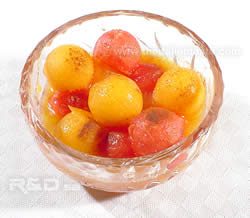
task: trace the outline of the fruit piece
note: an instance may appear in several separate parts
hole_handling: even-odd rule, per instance
[[[55,132],[55,127],[60,120],[61,116],[59,116],[52,111],[50,110],[49,101],[49,100],[54,93],[54,90],[50,87],[46,86],[44,90],[42,95],[41,108],[41,113],[42,123],[45,128],[54,136]]]
[[[69,106],[70,106],[83,109],[88,110],[88,95],[86,90],[75,90],[71,92],[67,91],[55,91],[55,93],[51,96],[49,100],[49,104],[51,107],[51,108],[57,115],[62,116],[63,116],[70,112]]]
[[[94,59],[94,73],[93,77],[92,84],[94,84],[100,81],[105,79],[106,78],[110,75],[114,74],[114,70],[112,69],[107,65],[99,60],[95,58]]]
[[[78,46],[74,45],[63,45],[54,49],[47,57],[44,67],[44,73],[52,87],[59,91],[65,90],[86,89],[88,88],[92,78],[93,74],[93,62],[91,56],[83,49]]]
[[[134,153],[131,147],[131,144],[129,138],[128,133],[124,132],[116,132],[112,131],[114,132],[109,132],[107,139],[107,156],[113,158],[130,158],[134,157]]]
[[[182,153],[179,155],[172,161],[167,165],[167,167],[169,170],[173,170],[174,169],[180,165],[184,163],[183,162],[187,159],[188,155],[186,152],[184,153]]]
[[[128,74],[139,62],[141,54],[141,50],[139,44],[133,35],[127,32],[122,30],[112,30],[103,34],[97,41],[94,50],[94,57],[116,69],[124,73],[124,74]]]
[[[153,106],[153,102],[152,93],[143,93],[143,109],[146,109]]]
[[[200,74],[192,70],[184,68],[174,68],[164,73],[158,80],[155,87],[153,94],[153,99],[157,106],[159,106],[185,116],[189,116],[200,111],[204,107],[205,101],[205,97],[206,93],[204,84]]]
[[[88,104],[91,112],[95,120],[105,126],[114,126],[127,125],[133,117],[137,115],[141,112],[143,105],[143,101],[142,94],[135,82],[127,77],[118,74],[114,74],[99,82],[93,85],[90,90],[89,95]]]
[[[184,120],[178,116],[174,113],[162,108],[152,107],[147,109],[140,114],[136,117],[132,119],[131,123],[128,129],[131,141],[131,146],[136,155],[141,156],[155,153],[165,149],[175,144],[184,139],[183,133],[184,131]]]
[[[159,55],[160,54],[155,53],[152,53],[147,51],[142,53],[140,61],[144,63],[153,64],[157,65],[163,72],[165,72],[173,68],[179,67],[174,63],[175,62],[169,60],[167,57]]]
[[[132,72],[130,78],[134,80],[137,84],[143,93],[151,93],[153,90],[155,86],[157,81],[161,76],[163,73],[163,72],[158,66],[154,64],[144,63],[140,63]]]
[[[202,107],[192,114],[186,114],[185,116],[185,120],[186,122],[185,121],[184,136],[187,137],[189,135],[198,127],[202,120],[205,106],[205,103]]]
[[[188,137],[182,147],[182,149],[184,149],[192,145],[193,139],[193,137],[189,137],[189,139]],[[185,126],[184,128],[184,137],[185,135]]]
[[[102,135],[101,128],[92,118],[91,113],[77,108],[69,107],[72,111],[61,119],[56,128],[56,137],[60,140],[65,144],[76,150],[90,154],[97,154],[98,149],[97,145],[101,139]]]

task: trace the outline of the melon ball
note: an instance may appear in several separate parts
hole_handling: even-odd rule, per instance
[[[99,123],[105,126],[115,126],[128,125],[130,121],[133,117],[137,115],[141,112],[143,105],[143,99],[142,94],[136,83],[128,77],[118,74],[114,74],[109,76],[105,79],[93,85],[90,90],[88,102],[89,108],[95,120]]]
[[[189,116],[196,113],[204,108],[206,95],[205,86],[202,78],[200,74],[190,69],[183,68],[179,67],[180,68],[174,68],[164,73],[158,80],[155,87],[153,94],[153,99],[156,105],[185,116]]]
[[[94,72],[93,61],[91,57],[85,50],[78,46],[74,45],[63,45],[54,49],[47,57],[44,67],[44,73],[47,78],[50,85],[54,88],[58,90],[69,90],[71,91],[75,89],[87,89],[92,79],[93,73]]]
[[[97,146],[101,139],[101,128],[92,118],[90,112],[76,108],[70,107],[72,112],[69,113],[62,118],[57,125],[56,130],[56,137],[65,144],[76,150],[90,154],[97,154],[98,148]]]

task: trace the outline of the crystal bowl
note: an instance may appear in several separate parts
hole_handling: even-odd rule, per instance
[[[50,162],[67,175],[78,181],[83,185],[96,189],[112,192],[125,192],[149,188],[162,183],[168,180],[179,173],[188,166],[192,161],[203,149],[210,137],[222,103],[223,93],[223,83],[221,70],[214,55],[205,42],[201,39],[192,31],[181,24],[168,18],[159,15],[138,11],[130,11],[121,10],[117,11],[108,11],[100,12],[83,16],[68,22],[54,30],[40,41],[27,60],[22,72],[20,88],[21,106],[28,124],[33,134],[40,149]],[[123,159],[116,159],[93,156],[79,152],[65,145],[52,136],[44,127],[42,123],[40,111],[43,92],[46,88],[46,79],[43,73],[43,68],[47,55],[56,47],[63,44],[75,44],[80,46],[92,54],[95,43],[99,36],[110,29],[122,29],[128,31],[137,38],[143,51],[150,51],[167,57],[179,65],[183,67],[191,68],[201,73],[205,81],[207,95],[204,115],[201,124],[196,128],[194,132],[183,141],[163,151],[150,155],[139,157]]]

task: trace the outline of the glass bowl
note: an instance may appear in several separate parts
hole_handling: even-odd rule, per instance
[[[22,72],[20,88],[21,106],[26,118],[26,120],[34,135],[39,148],[49,161],[64,173],[78,181],[83,185],[96,189],[112,192],[125,192],[137,190],[146,189],[165,182],[185,169],[202,150],[207,143],[210,137],[222,103],[223,93],[223,84],[221,70],[214,55],[207,45],[193,32],[181,24],[168,18],[153,14],[140,11],[128,11],[120,10],[118,11],[105,11],[87,15],[68,22],[54,30],[43,39],[39,43],[28,58]],[[122,159],[103,158],[82,153],[68,147],[53,137],[43,126],[40,113],[42,93],[46,88],[46,79],[43,73],[43,68],[46,57],[54,48],[62,44],[75,44],[80,46],[89,52],[92,53],[96,40],[106,31],[113,29],[122,29],[128,31],[137,38],[143,51],[152,51],[158,54],[167,56],[171,60],[175,61],[180,66],[191,68],[201,73],[205,81],[207,94],[205,110],[202,122],[196,130],[188,137],[183,141],[165,150],[154,154],[141,157]]]

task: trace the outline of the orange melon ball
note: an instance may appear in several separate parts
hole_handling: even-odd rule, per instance
[[[92,154],[97,154],[98,149],[97,144],[100,142],[101,128],[92,118],[91,113],[81,109],[70,107],[72,112],[69,113],[61,119],[57,125],[56,130],[56,137],[65,144],[72,148],[85,153]]]
[[[134,116],[138,115],[141,111],[143,107],[143,99],[142,94],[136,83],[132,80],[125,76],[118,74],[114,74],[109,76],[105,79],[93,85],[90,90],[89,95],[88,104],[91,112],[95,120],[105,126],[114,126],[127,125]]]
[[[78,46],[74,45],[63,45],[54,49],[47,57],[44,67],[44,73],[47,78],[50,85],[54,88],[61,91],[64,90],[84,89],[88,88],[92,78],[94,70],[92,58],[85,50]]]
[[[164,108],[179,114],[190,117],[192,115],[198,112],[204,108],[206,96],[206,92],[204,83],[202,78],[199,73],[189,69],[178,67],[180,68],[174,68],[164,73],[158,80],[155,87],[153,94],[153,99],[156,105]]]

